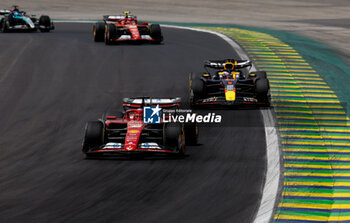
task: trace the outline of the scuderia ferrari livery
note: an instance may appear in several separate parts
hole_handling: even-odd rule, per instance
[[[197,144],[198,134],[198,127],[196,122],[188,123],[170,122],[169,117],[163,117],[159,114],[162,108],[171,109],[178,109],[180,105],[180,98],[154,98],[141,97],[137,98],[125,98],[123,105],[124,111],[105,114],[101,120],[89,122],[86,125],[82,151],[89,157],[94,157],[109,154],[138,154],[142,153],[151,154],[176,154],[183,155],[185,152],[185,145],[192,145]]]
[[[163,39],[160,26],[159,24],[152,24],[150,25],[146,22],[139,23],[136,16],[129,14],[129,11],[125,11],[123,15],[109,15],[103,16],[103,22],[97,22],[93,27],[94,42],[100,42],[104,41],[108,45],[119,42],[149,42],[157,44],[161,43]]]

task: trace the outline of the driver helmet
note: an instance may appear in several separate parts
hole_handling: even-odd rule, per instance
[[[228,79],[232,78],[232,74],[231,73],[227,71],[223,71],[222,77],[226,79]]]
[[[13,6],[12,11],[13,12],[19,12],[19,8],[18,10],[17,6]]]

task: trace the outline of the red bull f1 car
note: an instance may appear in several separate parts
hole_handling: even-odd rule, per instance
[[[124,15],[109,15],[103,16],[103,22],[97,22],[93,27],[94,42],[100,42],[104,41],[108,45],[119,42],[124,41],[133,42],[149,42],[158,44],[162,42],[163,38],[159,24],[152,24],[150,25],[146,22],[139,23],[136,16],[130,15],[127,10]]]
[[[110,154],[146,154],[184,154],[185,150],[185,144],[196,144],[198,136],[198,126],[194,123],[177,123],[163,122],[162,117],[158,116],[160,122],[154,123],[147,123],[145,118],[146,114],[145,109],[151,109],[152,115],[160,112],[162,108],[173,109],[179,108],[181,98],[169,98],[167,99],[138,97],[140,98],[125,98],[123,105],[124,111],[117,113],[112,113],[105,114],[103,118],[97,121],[88,122],[86,125],[82,151],[89,157],[93,157]]]
[[[35,31],[39,30],[42,32],[49,32],[54,29],[54,25],[49,16],[45,15],[43,15],[39,18],[38,18],[34,15],[28,16],[25,11],[20,11],[17,6],[12,6],[14,7],[10,10],[0,10],[0,29],[2,32],[21,31]]]
[[[249,68],[253,67],[251,61],[247,60],[242,60],[226,59],[224,60],[215,60],[205,61],[204,66],[206,72],[194,73],[190,73],[189,81],[190,105],[193,107],[204,105],[217,105],[230,106],[248,104],[253,105],[270,106],[270,102],[269,81],[266,76],[266,72],[263,71],[249,72]],[[216,71],[211,73],[210,74],[208,68]]]

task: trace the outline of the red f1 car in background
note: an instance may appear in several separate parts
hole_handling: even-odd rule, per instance
[[[94,42],[100,42],[104,41],[108,45],[122,41],[142,41],[156,43],[158,44],[162,42],[163,38],[159,24],[152,24],[150,25],[146,22],[139,23],[136,16],[130,15],[127,10],[124,15],[115,15],[117,16],[109,15],[103,16],[104,22],[98,22],[93,26]]]
[[[119,113],[105,114],[103,118],[97,121],[88,122],[86,125],[82,151],[89,157],[94,157],[107,154],[138,154],[142,153],[163,154],[178,154],[183,155],[185,152],[185,144],[197,145],[198,131],[198,127],[196,123],[164,123],[160,117],[160,122],[156,124],[148,124],[144,122],[144,106],[156,106],[160,110],[159,108],[176,109],[180,107],[180,98],[169,98],[167,99],[139,97],[140,98],[125,98],[123,105],[124,111]]]
[[[190,76],[189,81],[190,105],[193,107],[204,105],[219,105],[228,106],[251,105],[270,106],[270,88],[268,79],[265,71],[261,71],[249,72],[249,69],[244,68],[252,68],[252,62],[248,60],[243,60],[226,59],[222,60],[215,60],[205,61],[204,66],[207,72],[191,73]],[[207,68],[210,68],[216,70],[215,72],[209,72]]]

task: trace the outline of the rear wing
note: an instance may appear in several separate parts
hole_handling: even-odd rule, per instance
[[[103,18],[104,21],[119,21],[125,19],[126,16],[124,15],[104,15]],[[128,18],[131,19],[136,19],[137,17],[133,15],[128,15]]]
[[[9,10],[0,10],[0,15],[6,15],[11,13],[11,11]]]
[[[228,63],[232,63],[233,64],[233,68],[231,69],[240,69],[253,66],[252,65],[252,62],[248,60],[239,60],[229,59],[226,59],[222,60],[208,60],[204,62],[204,66],[205,68],[220,69],[225,69],[225,65]]]
[[[132,98],[124,98],[123,101],[123,105],[124,109],[137,108],[142,108],[145,106],[155,106],[159,105],[159,107],[166,108],[179,108],[179,107],[181,104],[181,98],[160,98],[142,97],[136,97]]]

